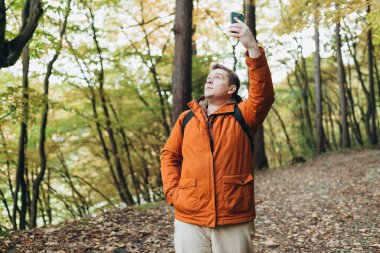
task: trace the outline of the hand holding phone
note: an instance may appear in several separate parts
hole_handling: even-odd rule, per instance
[[[235,12],[231,12],[231,24],[237,23],[236,19],[235,21],[235,17],[236,17],[243,22],[244,22],[244,15],[240,13]]]
[[[249,28],[242,20],[244,20],[244,16],[241,14],[233,12],[231,12],[231,20],[232,18],[231,23],[228,29],[228,35],[231,37],[239,39],[239,40],[244,47],[251,53],[249,53],[250,57],[252,55],[254,59],[255,58],[261,54],[261,53],[258,46],[256,41],[250,29]]]

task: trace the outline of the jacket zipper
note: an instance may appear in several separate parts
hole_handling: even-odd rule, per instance
[[[214,121],[212,119],[211,121],[211,116],[209,116],[208,119],[208,129],[210,142],[210,146],[212,154],[213,154],[214,150],[214,143],[212,130]]]
[[[213,133],[212,128],[213,130],[213,126],[214,120],[213,122],[211,114],[208,118],[208,128],[210,144],[210,147],[212,155],[213,157],[214,149],[214,144]],[[216,199],[216,194],[215,175],[215,171],[213,167],[214,185],[214,197],[215,203],[214,201],[215,215],[215,225],[216,223],[216,212],[217,208]],[[211,184],[209,184],[209,187],[211,187]],[[211,193],[211,188],[210,191]]]

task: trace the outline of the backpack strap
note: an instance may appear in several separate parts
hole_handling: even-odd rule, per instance
[[[252,152],[252,155],[254,152],[254,142],[250,132],[249,128],[246,123],[244,119],[240,109],[239,109],[237,105],[235,105],[234,109],[233,116],[238,122],[241,126],[244,131],[247,135],[249,140]]]
[[[184,135],[184,131],[186,126],[190,120],[191,120],[194,115],[193,111],[190,110],[185,117],[183,121],[182,128],[182,136]]]

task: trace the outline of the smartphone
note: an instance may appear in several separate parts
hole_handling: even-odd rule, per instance
[[[243,23],[244,21],[244,15],[240,13],[235,12],[231,12],[231,24],[236,23],[238,22],[236,21],[235,21],[234,17],[236,17],[242,21]]]

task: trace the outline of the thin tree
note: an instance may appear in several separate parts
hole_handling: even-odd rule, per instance
[[[19,215],[19,230],[26,230],[26,222],[27,200],[27,187],[25,179],[26,155],[28,129],[29,107],[29,82],[28,78],[29,70],[29,49],[27,45],[23,50],[22,59],[23,70],[22,87],[22,113],[20,131],[18,151],[18,156],[16,176],[16,181],[14,194],[13,201],[14,201],[13,205],[12,220],[13,230],[17,230],[17,222],[18,200],[18,194],[21,186],[21,207]]]
[[[175,21],[173,29],[175,36],[175,47],[174,64],[172,80],[172,92],[173,96],[172,117],[172,126],[175,123],[179,115],[188,108],[187,104],[191,99],[191,79],[192,57],[192,16],[193,4],[192,0],[176,0]]]
[[[347,113],[347,104],[345,88],[344,82],[345,80],[345,76],[344,67],[342,59],[341,47],[340,24],[340,20],[338,20],[336,24],[335,33],[336,44],[337,62],[337,76],[339,88],[340,98],[339,96],[340,102],[340,106],[341,118],[340,120],[342,132],[341,139],[341,147],[344,148],[348,148],[350,145],[350,139],[348,130]],[[339,7],[337,3],[336,5],[336,9],[339,10]]]
[[[317,154],[321,154],[321,153],[325,152],[325,147],[323,130],[322,113],[323,115],[322,108],[322,80],[321,76],[320,57],[320,48],[319,33],[319,29],[318,10],[314,17],[315,41],[315,48],[316,46],[315,55],[315,95],[316,117],[316,150]],[[320,6],[317,6],[317,11]]]
[[[373,62],[373,51],[372,34],[372,30],[370,26],[367,33],[367,44],[368,60],[369,88],[369,97],[370,95],[368,112],[370,115],[370,125],[371,137],[370,141],[372,145],[376,145],[378,142],[378,138],[376,124],[376,111],[375,90],[374,83]],[[367,0],[367,16],[371,11],[371,7],[370,2],[371,1]]]
[[[56,62],[61,51],[63,39],[66,30],[68,15],[69,17],[71,0],[67,0],[65,14],[62,26],[61,26],[59,34],[59,39],[58,44],[56,48],[55,53],[49,63],[48,62],[47,70],[44,81],[44,97],[43,110],[41,120],[40,132],[39,147],[40,162],[41,162],[40,170],[33,184],[30,220],[30,228],[36,227],[37,215],[38,208],[37,207],[39,196],[39,189],[42,181],[44,177],[47,165],[47,161],[45,148],[46,136],[46,128],[48,120],[49,104],[49,99],[48,101],[49,93],[49,80],[52,73],[54,63]]]

